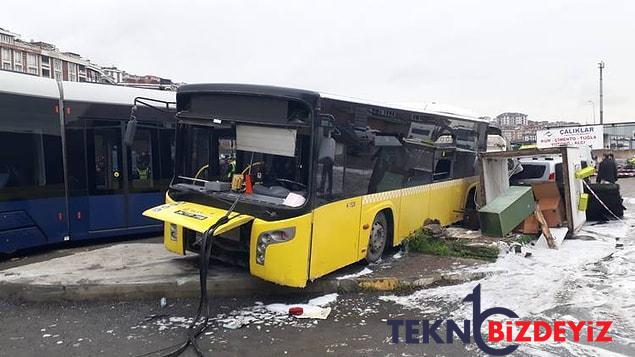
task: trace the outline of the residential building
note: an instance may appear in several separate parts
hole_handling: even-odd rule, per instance
[[[514,112],[507,112],[498,115],[495,120],[502,127],[518,126],[527,125],[528,121],[527,114],[520,113]]]
[[[27,74],[67,81],[90,82],[100,82],[103,76],[98,66],[83,58],[78,54],[71,52],[61,52],[53,45],[48,43],[32,41],[28,42],[21,40],[19,35],[4,29],[0,28],[0,57],[1,69],[10,71],[26,73]]]
[[[170,90],[176,90],[178,84],[174,83],[169,79],[149,75],[141,76],[133,75],[115,67],[102,67],[93,63],[74,52],[63,52],[59,50],[52,44],[39,41],[32,41],[28,42],[21,40],[19,35],[4,29],[0,28],[0,69],[4,70],[24,73],[37,76],[69,81],[116,84],[126,86]]]

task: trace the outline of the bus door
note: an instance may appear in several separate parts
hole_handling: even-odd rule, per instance
[[[322,276],[334,270],[350,264],[357,260],[359,230],[361,210],[361,196],[350,197],[351,191],[345,189],[346,175],[346,146],[338,142],[335,146],[335,153],[333,162],[328,158],[322,158],[318,163],[315,178],[317,208],[313,212],[313,222],[310,263],[310,280]],[[322,140],[334,140],[329,137]]]
[[[122,127],[120,121],[103,121],[94,120],[88,121],[86,150],[87,154],[88,189],[88,208],[90,213],[88,221],[89,231],[101,231],[126,227],[126,205],[123,173],[122,146]]]

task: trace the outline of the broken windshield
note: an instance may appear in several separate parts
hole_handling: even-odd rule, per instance
[[[179,149],[176,176],[173,188],[196,189],[202,193],[226,196],[229,200],[239,192],[245,191],[249,181],[252,194],[243,196],[245,201],[260,201],[271,204],[283,204],[290,193],[302,196],[306,201],[309,172],[310,136],[310,128],[277,128],[273,127],[229,124],[212,126],[206,125],[196,125],[182,122],[178,127]]]

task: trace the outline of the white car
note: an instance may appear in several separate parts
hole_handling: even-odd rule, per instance
[[[548,181],[562,181],[562,157],[555,157],[545,156],[543,157],[538,157],[522,158],[518,160],[522,167],[522,171],[516,173],[510,177],[510,183],[513,185],[529,185],[533,183]]]

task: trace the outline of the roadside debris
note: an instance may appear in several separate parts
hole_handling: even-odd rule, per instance
[[[479,210],[479,217],[483,234],[496,237],[504,237],[520,224],[535,211],[535,205],[534,196],[530,187],[512,186]]]
[[[423,228],[422,228],[425,233],[433,238],[439,239],[444,237],[446,234],[446,229],[441,225],[439,220],[437,219],[426,219],[424,222]]]
[[[564,227],[560,228],[551,228],[550,230],[552,242],[556,248],[561,246],[568,232],[568,228]],[[542,233],[538,240],[533,247],[538,248],[554,248],[550,244],[548,239],[546,239],[545,235]]]
[[[255,325],[259,330],[262,326],[267,327],[284,326],[289,325],[297,327],[310,327],[314,325],[317,319],[327,319],[333,309],[328,306],[336,302],[338,297],[338,293],[331,293],[311,299],[307,303],[297,304],[291,304],[277,303],[265,305],[261,302],[256,302],[255,306],[247,307],[242,309],[234,310],[226,314],[222,313],[210,318],[212,325],[216,325],[226,329],[234,330],[250,325]],[[130,329],[147,328],[146,322],[158,326],[159,331],[170,330],[180,328],[187,328],[193,320],[192,318],[178,317],[168,317],[165,315],[152,315],[145,319],[143,324],[131,327]],[[299,322],[303,320],[315,320],[307,322]]]
[[[281,315],[288,314],[298,318],[325,319],[330,315],[331,309],[330,307],[322,307],[313,305],[305,304],[284,304],[279,303],[275,304],[271,304],[266,306],[267,310],[275,313]]]

